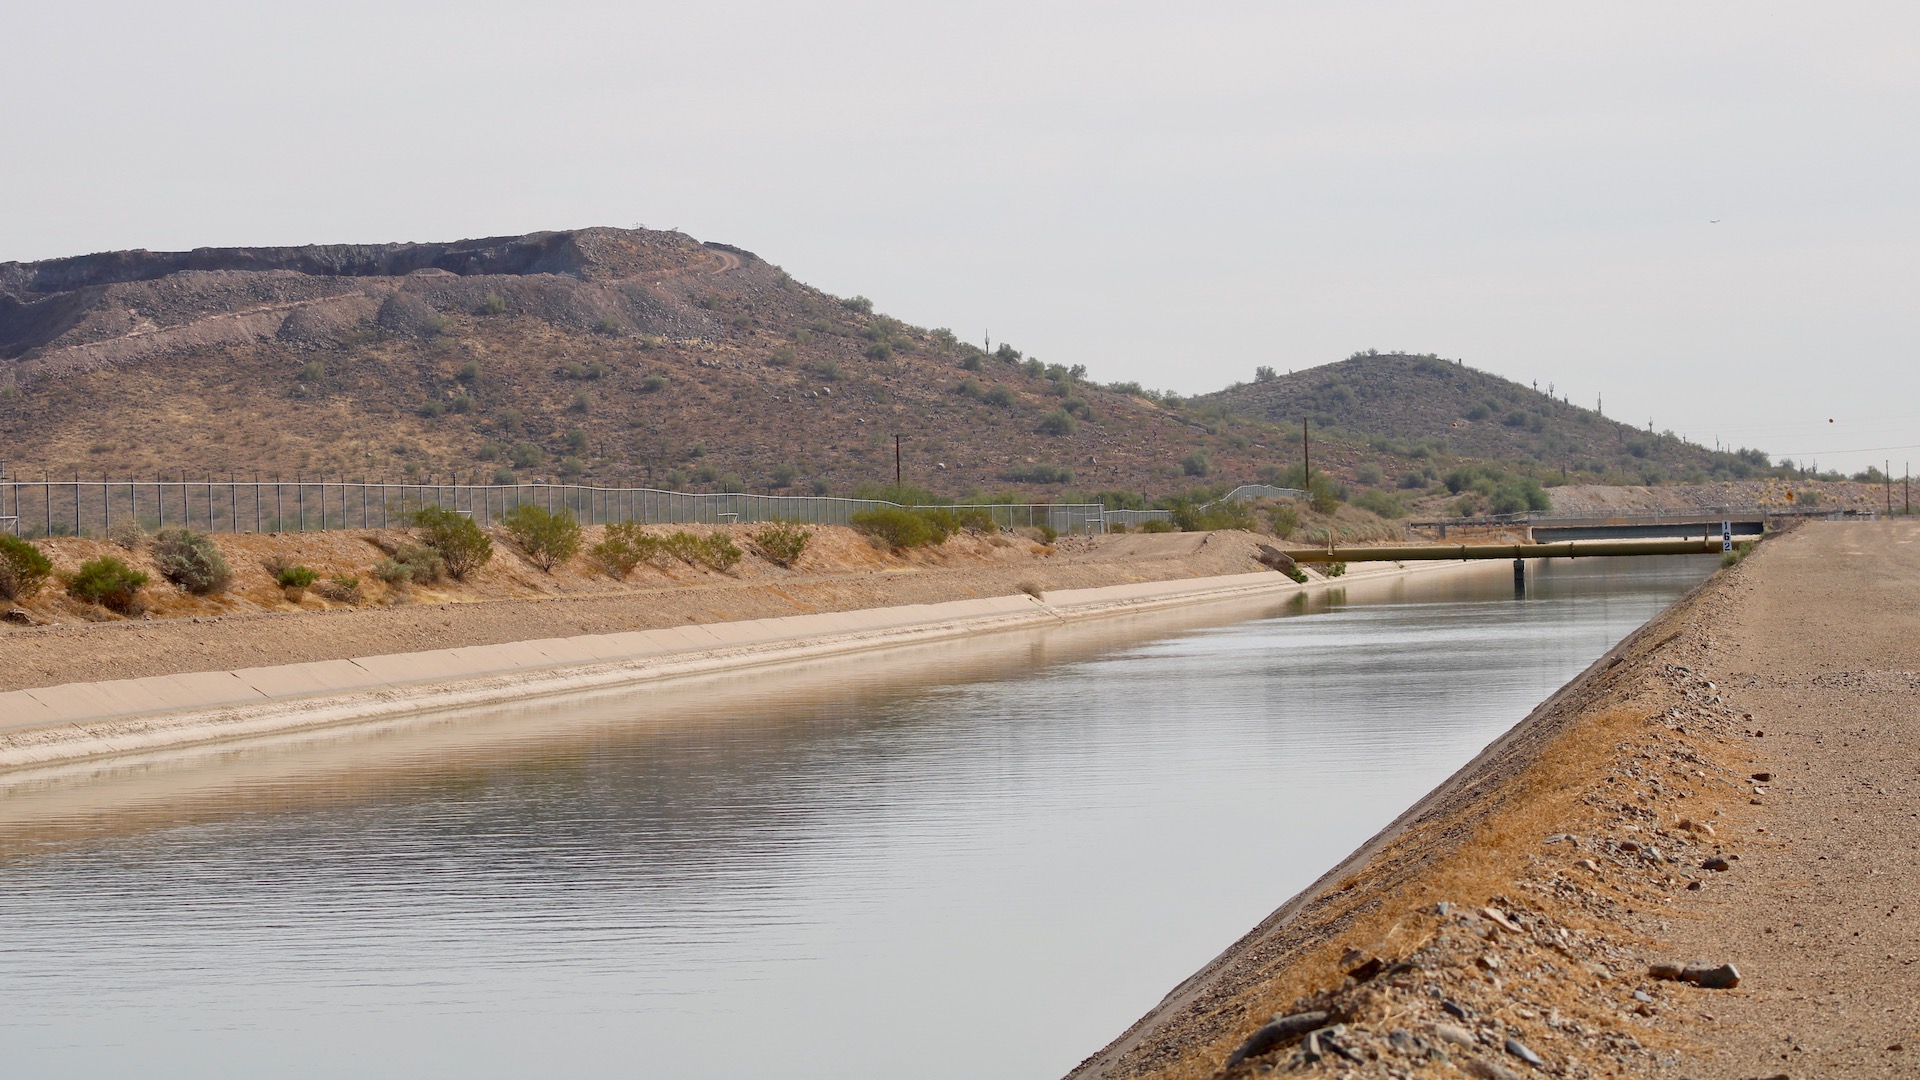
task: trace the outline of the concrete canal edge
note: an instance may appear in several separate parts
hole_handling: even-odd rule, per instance
[[[616,687],[796,660],[818,659],[893,646],[1217,601],[1318,592],[1343,585],[1339,579],[1298,584],[1271,572],[1159,581],[1005,596],[547,639],[222,671],[208,671],[0,692],[0,771],[324,726],[489,705],[535,697]],[[1430,566],[1365,575],[1375,579],[1435,569]]]
[[[1711,577],[1614,647],[1393,822],[1173,990],[1127,1030],[1072,1071],[1070,1077],[1237,1077],[1289,1072],[1389,1075],[1719,1077],[1910,1074],[1919,973],[1913,955],[1905,908],[1920,880],[1904,821],[1920,818],[1920,785],[1908,783],[1920,745],[1912,704],[1920,695],[1912,642],[1920,639],[1920,522],[1811,523],[1768,538],[1744,561]]]

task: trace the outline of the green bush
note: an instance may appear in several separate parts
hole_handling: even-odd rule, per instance
[[[1073,469],[1046,463],[1016,467],[1002,475],[1005,481],[1016,483],[1051,484],[1070,483],[1074,477]]]
[[[1044,417],[1036,427],[1036,431],[1051,436],[1072,436],[1078,424],[1070,413],[1063,409],[1055,409]]]
[[[549,574],[555,565],[564,563],[578,553],[582,545],[582,529],[572,511],[563,508],[557,513],[551,513],[544,508],[533,504],[523,504],[504,515],[502,522],[509,534],[531,562]]]
[[[1213,471],[1210,456],[1205,450],[1196,450],[1182,458],[1180,463],[1182,470],[1185,475],[1197,477],[1205,477]]]
[[[82,564],[76,572],[63,578],[68,593],[73,597],[124,613],[132,612],[138,602],[138,593],[150,580],[148,575],[111,556],[102,556]]]
[[[783,567],[790,567],[797,561],[810,542],[812,536],[811,531],[799,525],[781,522],[766,524],[755,532],[752,537],[754,545],[767,560]]]
[[[982,507],[967,507],[953,512],[957,529],[973,533],[997,533],[1000,526],[990,511]]]
[[[182,527],[170,527],[159,531],[153,540],[152,559],[163,576],[189,592],[200,595],[221,591],[230,584],[232,577],[231,569],[208,535]]]
[[[485,315],[495,315],[504,314],[507,310],[507,304],[504,298],[496,294],[490,293],[481,300],[476,312]]]
[[[485,565],[492,558],[492,545],[482,529],[469,517],[443,507],[432,506],[420,509],[412,515],[412,524],[417,529],[424,544],[438,554],[447,574],[457,580],[464,580],[467,575]]]
[[[1143,533],[1167,533],[1178,531],[1178,527],[1173,522],[1161,519],[1155,519],[1142,522],[1138,529]]]
[[[1284,539],[1290,537],[1301,521],[1298,508],[1290,503],[1283,503],[1272,506],[1269,513],[1273,533],[1277,538]]]
[[[1015,400],[1014,394],[1008,387],[1001,385],[996,385],[987,390],[983,400],[990,405],[1005,407],[1013,405]]]
[[[687,531],[679,530],[661,539],[661,550],[665,555],[675,558],[688,565],[697,565],[701,560],[703,546],[699,537]]]
[[[52,573],[52,562],[33,543],[13,535],[0,533],[0,596],[9,600],[24,601],[38,593]]]
[[[701,541],[699,560],[716,571],[725,572],[737,564],[744,555],[744,551],[725,534],[716,532],[708,535]]]
[[[444,560],[436,550],[421,545],[400,544],[395,551],[391,561],[408,569],[408,582],[419,585],[436,584],[443,580],[447,574]]]
[[[283,588],[292,589],[305,589],[313,585],[319,576],[316,571],[303,565],[283,565],[274,570],[275,581]]]
[[[588,554],[603,566],[612,577],[622,580],[643,561],[658,561],[663,553],[663,543],[659,538],[646,534],[640,525],[632,522],[608,524],[602,540],[589,549]]]
[[[884,542],[895,551],[936,544],[945,538],[942,534],[936,540],[937,530],[928,515],[899,507],[880,507],[851,514],[849,521],[854,528]]]
[[[314,591],[327,600],[340,603],[357,604],[361,602],[360,579],[349,575],[336,574],[314,585]]]
[[[371,570],[373,576],[390,587],[399,588],[411,584],[413,577],[413,567],[406,563],[387,556],[376,562]]]
[[[1052,545],[1058,537],[1058,532],[1048,524],[1043,523],[1034,527],[1040,534],[1043,542],[1047,545]]]
[[[1361,493],[1352,500],[1353,505],[1374,513],[1382,518],[1395,519],[1405,516],[1407,512],[1405,505],[1399,497],[1377,489],[1369,489]]]
[[[1344,493],[1334,482],[1323,476],[1315,476],[1309,486],[1310,505],[1315,512],[1324,515],[1331,515],[1336,511]]]

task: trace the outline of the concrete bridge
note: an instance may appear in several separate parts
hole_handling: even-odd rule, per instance
[[[1535,513],[1411,522],[1411,528],[1445,540],[1451,531],[1465,530],[1477,534],[1496,530],[1516,534],[1526,542],[1549,543],[1580,540],[1719,539],[1725,525],[1735,538],[1760,536],[1771,522],[1780,523],[1790,519],[1850,517],[1873,518],[1870,512],[1811,508],[1757,507],[1722,507],[1685,511],[1659,512],[1627,512],[1588,515]]]

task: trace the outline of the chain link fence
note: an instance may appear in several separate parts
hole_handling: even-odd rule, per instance
[[[778,520],[811,524],[846,525],[861,511],[900,505],[884,501],[829,497],[677,492],[654,489],[564,484],[473,485],[456,483],[391,483],[317,480],[251,481],[216,478],[144,481],[23,479],[0,476],[0,529],[28,537],[105,535],[116,521],[131,521],[150,531],[176,525],[211,532],[284,532],[401,527],[417,509],[430,506],[452,509],[488,526],[524,504],[571,512],[584,524],[736,524]],[[1107,511],[1100,503],[1005,504],[993,503],[943,507],[983,510],[1005,529],[1046,527],[1062,535],[1104,535],[1110,522],[1131,523],[1170,516],[1166,511]]]

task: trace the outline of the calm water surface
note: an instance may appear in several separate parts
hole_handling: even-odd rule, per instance
[[[1243,603],[958,642],[236,748],[194,751],[0,784],[0,1043],[9,1075],[525,1076],[1057,1076],[1121,1030],[1170,989],[1412,803],[1594,658],[1705,575],[1713,560],[1594,560],[1546,567],[1519,601],[1506,563],[1426,581],[1362,584],[1308,604]]]

